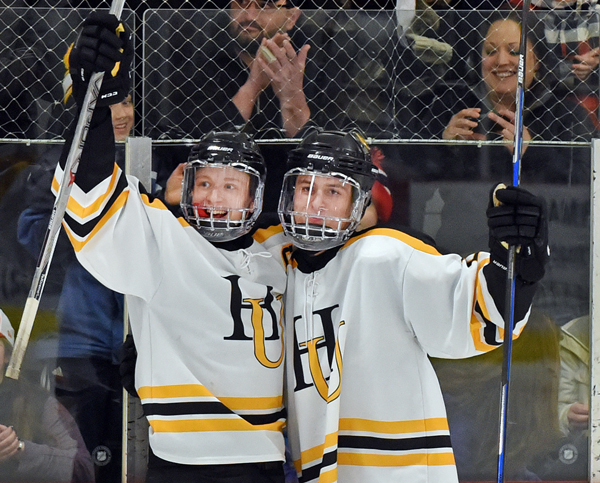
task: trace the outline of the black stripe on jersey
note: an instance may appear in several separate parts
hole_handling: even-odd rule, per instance
[[[393,439],[362,436],[341,436],[340,434],[338,444],[339,449],[346,448],[369,449],[392,451],[403,451],[421,449],[446,448],[451,448],[450,435],[443,435],[420,437],[401,439]]]
[[[466,260],[466,264],[468,268],[469,267],[474,263],[478,263],[480,261],[478,260],[480,252],[475,252],[477,253],[474,253],[472,258],[468,260]]]
[[[337,459],[337,450],[333,450],[324,454],[321,462],[314,466],[307,468],[302,468],[302,475],[299,479],[300,483],[319,479],[320,472],[323,467],[327,467],[332,465],[336,463]]]
[[[494,255],[492,255],[492,262],[486,265],[483,270],[487,283],[488,292],[492,295],[495,304],[500,314],[505,314],[506,292],[507,277],[506,270],[499,266],[506,265],[506,261],[500,260],[500,263],[494,263]],[[521,280],[518,273],[516,273],[515,288],[514,315],[514,319],[515,323],[522,320],[529,310],[536,291],[537,284],[528,283]]]
[[[80,224],[79,220],[74,219],[67,213],[65,213],[65,220],[72,231],[79,237],[84,238],[89,235],[98,223],[112,206],[123,191],[127,186],[127,182],[125,176],[122,174],[119,178],[114,192],[113,193],[102,211],[102,213],[95,217],[85,224]]]
[[[234,414],[251,424],[256,426],[270,424],[286,418],[285,410],[280,410],[274,413],[257,415],[242,415],[234,412],[221,403],[212,401],[204,402],[197,402],[163,403],[147,403],[143,404],[143,408],[145,416],[170,416],[193,415],[226,414]]]
[[[496,333],[497,327],[487,319],[484,316],[479,302],[476,302],[475,306],[475,310],[481,317],[485,321],[485,325],[483,331],[483,336],[485,343],[491,346],[497,346],[501,345],[501,342],[498,342],[496,338]]]

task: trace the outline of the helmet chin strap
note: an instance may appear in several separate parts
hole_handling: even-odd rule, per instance
[[[373,200],[371,194],[372,193],[368,193],[368,196],[364,204],[361,215],[360,214],[360,219],[362,219],[365,214],[367,209],[370,207],[373,202]]]

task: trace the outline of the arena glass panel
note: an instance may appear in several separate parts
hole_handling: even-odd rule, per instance
[[[380,149],[394,203],[391,220],[434,236],[440,249],[464,254],[488,248],[485,212],[493,182],[511,180],[511,166],[504,147],[497,142],[470,143],[431,141],[422,133],[431,131],[429,109],[450,87],[473,92],[477,41],[469,40],[493,13],[430,10],[423,10],[398,27],[394,11],[307,11],[300,25],[324,41],[314,46],[316,95],[328,109],[317,109],[315,116],[327,128],[346,128],[357,124]],[[589,316],[590,188],[590,142],[534,142],[523,161],[523,186],[547,199],[552,257],[535,299],[531,324],[515,344],[509,435],[508,479],[523,480],[534,474],[544,481],[589,481],[588,431],[560,431],[557,398],[561,390],[561,354],[568,351],[581,366],[565,382],[589,387],[589,333],[584,328]],[[59,146],[70,120],[55,124],[74,108],[62,106],[62,53],[75,38],[77,26],[86,13],[82,10],[29,8],[25,9],[0,9],[0,21],[4,22],[3,73],[19,80],[19,89],[12,92],[4,82],[5,92],[20,102],[12,112],[28,113],[19,127],[10,123],[21,116],[9,115],[2,136],[2,193],[0,200],[4,234],[0,258],[0,306],[17,329],[37,258],[35,250],[27,250],[16,238],[31,171],[46,151]],[[493,481],[495,472],[501,353],[499,349],[487,357],[458,361],[435,361],[445,395],[461,482]],[[203,55],[220,53],[214,44],[227,30],[213,30],[208,39],[193,31],[226,19],[227,11],[151,10],[135,30],[138,53],[135,97],[139,116],[135,132],[151,135],[162,127],[152,123],[147,98],[162,99],[152,91],[162,78],[177,78],[169,61],[177,50],[170,41],[193,52],[200,46]],[[69,261],[56,254],[47,283],[21,378],[54,395],[62,374],[57,360],[62,312],[58,306]],[[133,401],[128,436],[128,481],[141,481],[146,457],[144,418]],[[592,85],[570,89],[569,71],[553,60],[549,62],[556,89],[585,106],[593,117],[596,107],[587,98],[598,92],[597,73],[589,78]],[[194,132],[169,131],[170,141],[155,142],[155,151],[174,160],[185,160]],[[106,482],[120,456],[97,445],[76,455],[83,468],[88,463],[85,451]],[[294,142],[281,140],[281,131],[274,127],[261,134],[261,148],[275,160],[282,160]],[[597,21],[592,11],[586,20],[591,48],[597,44]],[[550,45],[558,39],[545,32],[548,13],[536,13],[544,40]],[[270,185],[275,187],[282,173],[279,161],[270,172]],[[270,210],[276,205],[276,188],[268,194]],[[169,105],[158,104],[161,116],[171,113]],[[69,422],[70,440],[78,441],[77,432]],[[27,46],[41,46],[41,54],[32,55]],[[9,69],[17,64],[26,70],[16,74]],[[46,401],[47,395],[36,390],[36,400]],[[51,71],[53,80],[36,82]],[[571,124],[557,130],[567,132],[578,127]],[[400,63],[395,49],[406,49]],[[162,93],[168,95],[175,86],[163,87]],[[208,44],[197,44],[195,34],[201,37]],[[6,103],[1,106],[6,114],[12,104]],[[142,7],[134,15],[141,20]]]

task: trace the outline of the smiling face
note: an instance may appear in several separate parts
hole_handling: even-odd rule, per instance
[[[202,217],[220,219],[229,217],[230,220],[241,220],[245,214],[242,210],[252,208],[252,198],[250,194],[250,175],[230,166],[207,166],[196,171],[195,183],[192,202],[198,209],[198,215]]]
[[[324,225],[335,229],[339,228],[344,229],[349,226],[349,222],[345,222],[340,225],[336,219],[349,219],[352,212],[353,202],[353,186],[337,177],[317,175],[299,175],[296,181],[294,195],[294,211],[307,214],[308,216],[295,215],[295,223],[305,224],[307,219],[309,224],[319,226]]]
[[[517,88],[517,82],[521,28],[519,24],[512,20],[500,20],[492,23],[488,31],[482,48],[482,77],[488,88],[489,93],[493,100],[500,100],[504,97],[515,99]],[[538,67],[538,60],[533,49],[532,43],[529,39],[527,43],[526,64],[524,83],[524,87],[528,88],[531,84]]]
[[[131,95],[128,95],[126,99],[119,103],[113,104],[110,107],[115,139],[117,141],[124,141],[129,135],[134,123],[134,108]]]

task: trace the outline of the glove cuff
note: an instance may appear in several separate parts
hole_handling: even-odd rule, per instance
[[[539,247],[533,244],[522,246],[517,252],[515,258],[515,277],[526,283],[535,283],[542,279],[545,273],[545,266],[549,258],[549,247],[545,244]],[[506,272],[508,265],[508,250],[501,242],[490,236],[489,244],[492,263]]]

